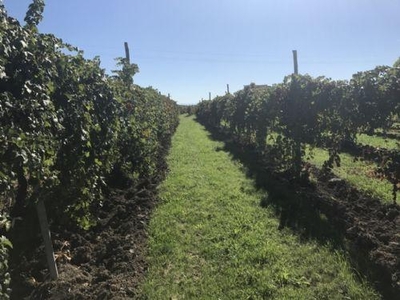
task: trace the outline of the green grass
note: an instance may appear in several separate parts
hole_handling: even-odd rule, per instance
[[[369,161],[354,161],[354,157],[345,153],[340,154],[341,162],[340,167],[334,167],[333,172],[340,178],[344,179],[359,189],[380,199],[384,202],[393,203],[392,190],[392,186],[388,180],[378,178],[374,175],[374,171],[377,167],[376,163]],[[328,151],[320,148],[316,148],[312,150],[313,157],[307,160],[318,167],[322,167],[323,163],[328,159]]]
[[[358,135],[357,136],[357,142],[363,145],[368,145],[376,148],[395,149],[399,149],[399,141],[398,141],[394,139],[385,138],[378,136],[370,136],[366,134],[360,134]]]
[[[333,171],[335,175],[347,181],[357,188],[369,194],[382,200],[382,202],[393,203],[392,188],[392,184],[385,179],[380,179],[375,176],[374,172],[377,166],[375,162],[364,160],[359,160],[355,161],[352,155],[345,153],[340,153],[341,163],[340,167],[334,167]],[[328,151],[321,148],[313,148],[312,150],[308,149],[306,156],[307,161],[320,168],[321,168],[323,164],[328,158]],[[376,147],[380,141],[384,141],[384,139],[376,136],[373,137],[365,135],[360,135],[362,139],[357,141],[368,144],[368,141],[370,141],[369,145]],[[276,138],[276,134],[272,133],[267,138],[267,144],[273,144],[273,138]],[[392,144],[388,144],[385,146],[393,146]]]
[[[188,117],[181,117],[181,123],[173,139],[172,148],[168,160],[171,172],[161,187],[162,202],[153,214],[149,227],[149,268],[142,290],[144,299],[380,299],[366,283],[357,280],[343,253],[332,249],[329,245],[322,246],[316,242],[301,242],[299,237],[287,230],[278,230],[279,221],[275,217],[272,208],[261,208],[260,203],[266,196],[266,191],[255,190],[253,181],[246,177],[243,166],[232,159],[228,153],[222,150],[223,143],[211,140],[205,129]]]

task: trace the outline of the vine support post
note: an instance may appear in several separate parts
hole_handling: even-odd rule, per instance
[[[297,136],[296,138],[295,145],[293,162],[294,168],[294,174],[296,179],[299,179],[301,174],[302,164],[301,145],[300,139],[299,141]]]
[[[229,84],[227,84],[227,94],[230,94]]]
[[[292,147],[293,171],[296,179],[300,179],[301,172],[302,166],[302,145],[300,137],[302,136],[301,130],[298,126],[298,120],[295,113],[293,105],[296,105],[296,102],[302,100],[297,98],[299,96],[298,92],[299,88],[299,84],[296,75],[298,74],[297,61],[297,51],[293,49],[294,69],[294,73],[292,76],[292,80],[290,84],[290,90],[292,91],[292,95],[290,101],[289,108],[291,112],[292,118],[295,117],[296,119],[292,133],[293,144]]]
[[[209,92],[209,99],[211,102],[211,92]]]
[[[46,257],[49,270],[51,279],[54,280],[58,278],[58,271],[57,266],[55,261],[53,245],[51,239],[51,234],[49,228],[48,223],[45,206],[43,200],[39,200],[36,206],[42,236],[44,241]]]
[[[294,74],[297,75],[298,75],[298,63],[297,54],[297,50],[293,50],[293,52],[292,50],[293,54],[294,70]]]
[[[130,65],[130,55],[129,46],[127,42],[124,43],[125,50],[126,60],[128,65]]]

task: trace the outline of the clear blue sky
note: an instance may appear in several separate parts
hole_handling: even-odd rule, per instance
[[[262,84],[280,83],[293,70],[292,50],[297,49],[299,58],[299,71],[314,76],[324,75],[336,79],[349,79],[353,73],[370,69],[378,65],[392,65],[400,55],[400,0],[196,0],[47,0],[44,18],[40,26],[40,31],[52,33],[85,51],[86,57],[91,58],[97,55],[101,56],[102,66],[109,71],[115,68],[115,57],[124,56],[123,42],[128,41],[131,51],[131,60],[139,65],[140,71],[134,78],[135,83],[144,86],[153,86],[165,94],[170,93],[172,98],[181,104],[197,103],[201,98],[208,99],[209,92],[214,96],[224,94],[228,82],[233,93],[251,82]],[[3,0],[10,15],[22,21],[31,0]]]

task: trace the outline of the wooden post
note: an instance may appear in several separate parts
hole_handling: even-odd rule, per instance
[[[130,64],[130,54],[129,47],[127,42],[124,43],[125,49],[126,59],[128,64]]]
[[[39,200],[36,207],[41,230],[41,232],[44,242],[47,262],[50,274],[50,278],[54,280],[58,278],[58,273],[57,266],[55,261],[53,245],[51,239],[51,234],[49,228],[48,223],[45,206],[43,200]]]
[[[231,93],[230,92],[229,88],[229,84],[227,84],[227,94]]]
[[[293,50],[292,52],[293,52],[294,70],[294,74],[296,74],[297,76],[298,72],[298,65],[297,54],[297,50]]]
[[[209,92],[209,99],[211,102],[211,92]]]
[[[302,163],[301,156],[302,158],[301,149],[301,143],[298,137],[295,137],[294,146],[294,154],[293,161],[295,176],[296,178],[300,178],[301,172],[301,161]],[[292,50],[293,54],[294,70],[294,75],[298,75],[298,65],[297,54],[297,50]],[[297,81],[295,77],[293,77],[293,81]]]
[[[170,99],[170,93],[168,93],[168,99]]]

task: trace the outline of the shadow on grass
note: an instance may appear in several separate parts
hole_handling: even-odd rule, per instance
[[[320,211],[314,197],[305,197],[304,194],[312,194],[314,188],[311,186],[307,187],[297,186],[283,179],[279,179],[271,174],[271,172],[260,162],[262,158],[254,151],[249,152],[227,136],[207,127],[211,139],[224,142],[224,146],[215,150],[229,152],[233,159],[242,163],[245,168],[247,176],[255,181],[256,188],[266,191],[265,197],[260,200],[260,206],[265,208],[268,207],[272,208],[279,220],[279,230],[287,228],[295,232],[304,240],[315,240],[324,245],[328,245],[335,249],[344,249],[344,236],[345,232],[343,228],[338,228],[338,224],[332,224],[325,214]]]
[[[279,229],[286,228],[294,232],[304,240],[313,240],[322,245],[327,245],[335,250],[343,250],[347,253],[350,263],[355,270],[354,274],[360,278],[366,276],[381,294],[384,299],[398,299],[398,289],[391,285],[392,280],[390,268],[383,267],[370,256],[371,249],[363,246],[358,242],[363,241],[364,237],[352,238],[348,239],[346,232],[347,227],[345,213],[346,208],[336,204],[332,199],[332,195],[310,184],[302,185],[291,182],[289,177],[282,174],[276,175],[268,169],[268,164],[263,156],[253,149],[241,145],[230,136],[205,125],[200,120],[195,120],[206,127],[212,140],[224,142],[224,146],[215,150],[229,152],[233,159],[239,161],[245,168],[248,177],[254,180],[256,187],[266,192],[266,196],[260,200],[260,206],[273,208],[276,215],[280,219]]]
[[[267,168],[263,162],[264,158],[254,150],[243,146],[233,140],[231,136],[206,125],[196,118],[195,121],[206,127],[211,140],[224,142],[224,146],[216,148],[216,151],[224,151],[230,153],[233,159],[238,161],[245,167],[246,175],[255,181],[255,185],[257,189],[261,189],[266,192],[265,196],[260,201],[260,206],[273,208],[275,214],[279,219],[279,229],[288,228],[297,233],[304,240],[315,240],[324,245],[328,245],[336,249],[344,249],[344,229],[337,224],[333,224],[319,209],[314,197],[304,197],[305,194],[312,195],[315,189],[311,186],[305,187],[293,184],[283,178],[279,178],[273,175]]]

